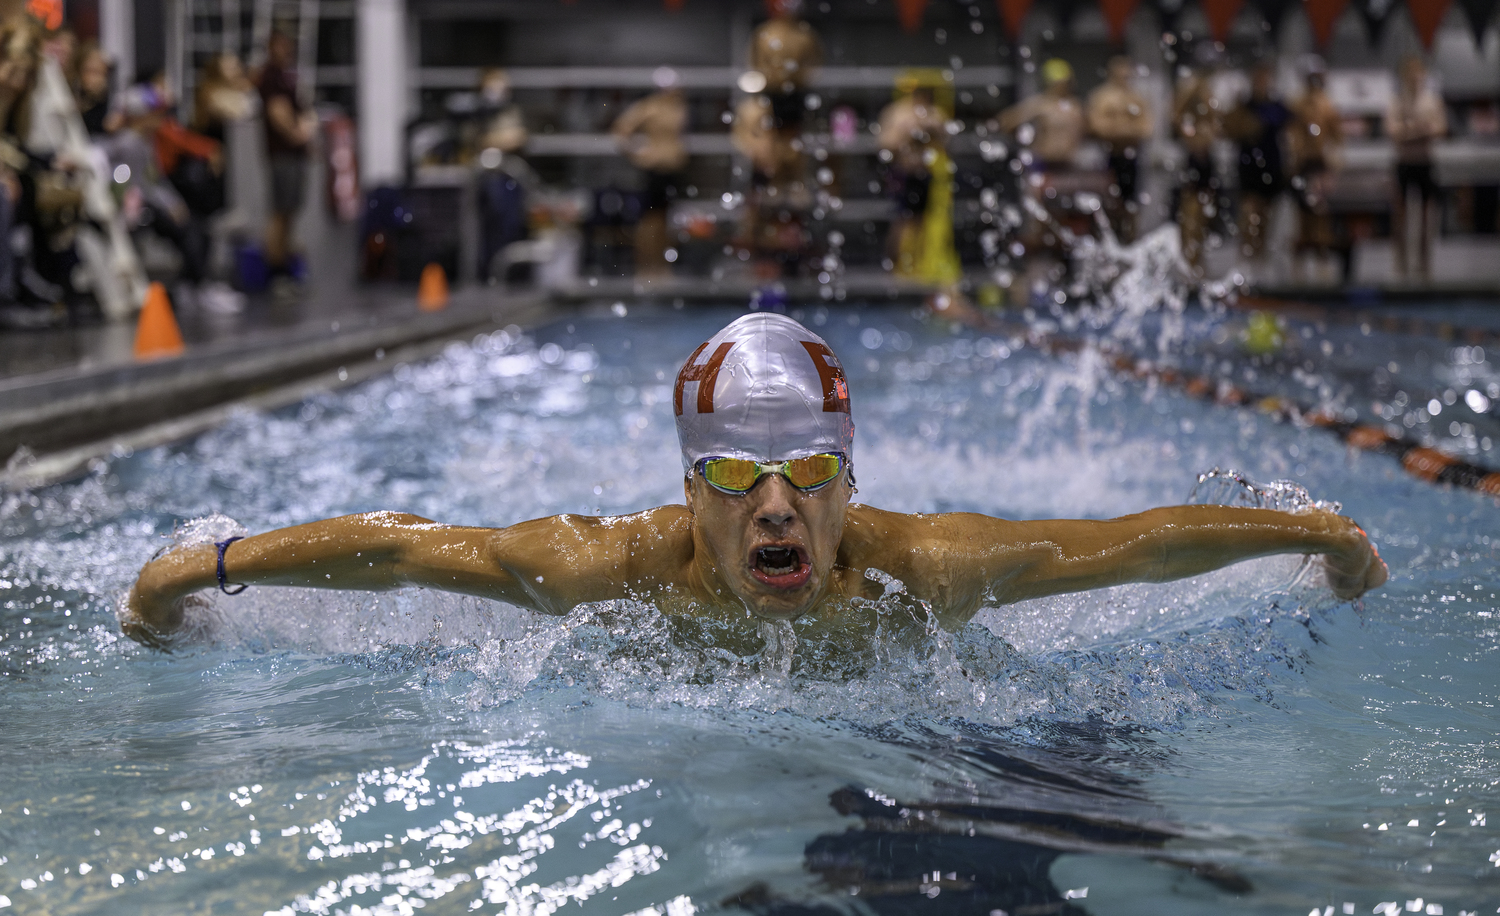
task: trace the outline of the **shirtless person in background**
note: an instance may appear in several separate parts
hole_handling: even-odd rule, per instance
[[[919,86],[906,95],[890,103],[880,114],[878,138],[882,162],[888,163],[900,213],[891,223],[888,254],[893,263],[899,263],[899,241],[912,225],[920,223],[926,211],[933,179],[931,168],[936,153],[944,148],[947,137],[945,113],[935,104],[934,94],[930,87]]]
[[[800,18],[801,0],[772,0],[772,17],[753,32],[750,49],[750,67],[765,77],[765,92],[771,103],[778,129],[800,129],[806,110],[806,95],[817,67],[822,62],[822,46],[817,34],[809,24]]]
[[[628,159],[646,174],[646,205],[635,232],[636,271],[639,277],[661,277],[671,272],[664,254],[668,246],[668,206],[678,192],[682,172],[689,159],[683,138],[688,116],[687,102],[675,71],[662,66],[653,77],[659,90],[628,107],[613,124],[612,133]]]
[[[1073,91],[1072,66],[1055,57],[1043,63],[1042,73],[1045,89],[1004,110],[997,121],[1000,130],[1014,133],[1022,150],[1021,159],[1027,171],[1023,192],[1058,220],[1073,216],[1061,204],[1073,180],[1074,161],[1084,136],[1085,120],[1082,106]],[[1037,281],[1052,282],[1061,277],[1068,254],[1055,234],[1040,220],[1028,217],[1021,235],[1029,255],[1025,262],[1023,289],[1031,289]]]
[[[1402,280],[1408,276],[1408,198],[1414,189],[1418,198],[1418,273],[1423,280],[1430,279],[1434,213],[1431,205],[1439,192],[1434,178],[1432,148],[1435,141],[1444,137],[1448,130],[1446,110],[1443,100],[1428,84],[1426,68],[1420,56],[1410,55],[1400,65],[1398,90],[1391,99],[1384,121],[1385,131],[1397,147],[1396,188],[1392,212],[1392,230],[1397,274]]]
[[[1006,109],[1000,114],[999,127],[1003,131],[1016,133],[1033,158],[1031,167],[1040,173],[1070,170],[1084,135],[1085,119],[1082,107],[1073,90],[1073,76],[1071,66],[1061,59],[1053,58],[1043,65],[1044,90]],[[1024,124],[1032,129],[1029,134],[1021,130]]]
[[[741,112],[767,130],[767,138],[773,149],[757,163],[772,188],[786,190],[801,179],[801,134],[806,113],[807,95],[813,77],[822,59],[822,45],[816,33],[809,24],[800,18],[801,0],[772,0],[772,17],[754,31],[749,48],[749,66],[763,81],[763,91],[752,96],[753,108],[742,105]]]
[[[1117,236],[1126,243],[1134,240],[1137,209],[1137,187],[1140,147],[1153,133],[1152,113],[1145,99],[1130,83],[1136,72],[1134,60],[1119,55],[1109,61],[1107,81],[1089,93],[1086,116],[1089,131],[1106,144],[1113,184],[1106,202]]]
[[[1300,206],[1301,216],[1292,265],[1294,279],[1300,275],[1302,266],[1301,254],[1309,253],[1320,259],[1332,254],[1336,246],[1335,229],[1329,197],[1342,164],[1342,115],[1326,91],[1326,70],[1321,61],[1315,59],[1308,66],[1305,78],[1305,92],[1291,107],[1292,119],[1287,132],[1288,149],[1293,175],[1292,184]]]
[[[690,355],[676,379],[674,403],[683,463],[685,502],[619,517],[553,516],[497,529],[449,526],[398,512],[366,513],[175,550],[145,565],[120,616],[124,632],[143,642],[163,645],[183,622],[186,599],[198,590],[247,584],[373,590],[418,586],[480,596],[559,616],[584,603],[630,598],[650,602],[666,613],[792,621],[811,614],[824,626],[870,614],[856,599],[878,599],[886,588],[869,573],[877,569],[904,583],[907,597],[927,602],[943,627],[959,628],[983,606],[1133,582],[1161,582],[1203,573],[1244,559],[1282,553],[1321,554],[1330,586],[1338,597],[1352,599],[1386,581],[1386,568],[1357,524],[1330,512],[1291,513],[1211,505],[1162,508],[1112,520],[1010,521],[971,513],[901,514],[849,503],[855,491],[849,394],[842,366],[823,340],[784,315],[751,312],[726,327]]]
[[[1217,212],[1220,188],[1214,160],[1214,146],[1222,134],[1222,119],[1207,72],[1190,72],[1179,84],[1174,105],[1173,122],[1174,132],[1186,154],[1179,186],[1180,191],[1177,217],[1180,228],[1182,253],[1196,274],[1202,275],[1205,239],[1209,222]]]

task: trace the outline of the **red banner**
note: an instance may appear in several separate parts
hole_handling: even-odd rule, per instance
[[[1337,21],[1347,7],[1348,0],[1304,0],[1304,8],[1317,46],[1321,49],[1326,47],[1331,37]]]
[[[1024,19],[1032,5],[1033,0],[997,0],[1003,23],[1009,36],[1013,39],[1019,38],[1021,29]]]
[[[928,0],[897,0],[898,14],[902,28],[908,32],[915,32],[920,28],[923,16]]]
[[[1222,43],[1227,41],[1234,21],[1243,6],[1244,0],[1201,0],[1203,11],[1208,23],[1211,35],[1215,41]]]
[[[1450,6],[1450,0],[1408,0],[1407,7],[1414,26],[1426,49],[1431,50],[1437,30]]]
[[[1109,27],[1111,39],[1116,45],[1122,41],[1127,22],[1138,5],[1139,0],[1100,0],[1100,7]]]

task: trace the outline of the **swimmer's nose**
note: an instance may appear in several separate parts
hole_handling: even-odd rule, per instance
[[[771,527],[781,527],[791,522],[796,514],[790,499],[792,492],[791,485],[779,475],[769,475],[756,490],[761,498],[756,510],[756,520]]]

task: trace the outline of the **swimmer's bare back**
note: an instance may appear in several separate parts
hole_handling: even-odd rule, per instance
[[[910,515],[850,504],[835,553],[816,592],[793,602],[800,610],[758,614],[766,617],[836,616],[848,610],[851,598],[878,598],[885,588],[865,574],[877,569],[901,581],[910,596],[928,603],[945,627],[957,628],[981,607],[1132,582],[1162,582],[1195,575],[1254,557],[1288,553],[1321,555],[1330,585],[1339,598],[1353,599],[1387,580],[1386,566],[1356,523],[1330,512],[1289,513],[1215,506],[1170,506],[1112,520],[1011,521],[968,513]],[[411,515],[383,512],[348,516],[260,534],[234,543],[225,551],[227,579],[235,583],[363,590],[425,587],[490,598],[552,615],[565,614],[581,604],[625,597],[651,601],[667,612],[720,616],[761,610],[753,578],[727,566],[722,551],[707,543],[689,507],[668,506],[620,517],[554,516],[497,529],[440,525]],[[214,544],[176,550],[147,564],[131,591],[122,627],[136,641],[160,645],[182,624],[185,600],[195,592],[217,586],[218,552]],[[763,503],[846,498],[843,486],[805,495],[773,477],[759,485]],[[747,499],[757,492],[731,497],[689,491],[693,498]]]

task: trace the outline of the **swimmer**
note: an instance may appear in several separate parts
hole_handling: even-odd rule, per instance
[[[649,602],[665,613],[791,621],[809,615],[826,627],[869,614],[861,601],[882,598],[884,573],[904,583],[908,597],[928,603],[941,625],[956,630],[983,607],[1132,582],[1162,582],[1207,572],[1241,560],[1284,553],[1321,555],[1334,594],[1350,600],[1386,581],[1387,568],[1355,522],[1330,512],[1293,513],[1212,505],[1160,508],[1112,520],[1011,521],[972,513],[902,514],[853,503],[856,465],[848,388],[841,364],[822,339],[786,316],[758,311],[735,320],[692,353],[677,377],[673,398],[684,471],[685,502],[618,517],[556,515],[498,529],[451,526],[392,511],[353,515],[170,552],[144,566],[121,614],[123,631],[143,643],[164,645],[183,621],[186,603],[198,590],[258,585],[374,590],[419,586],[481,596],[556,616],[582,604],[626,598]]]

